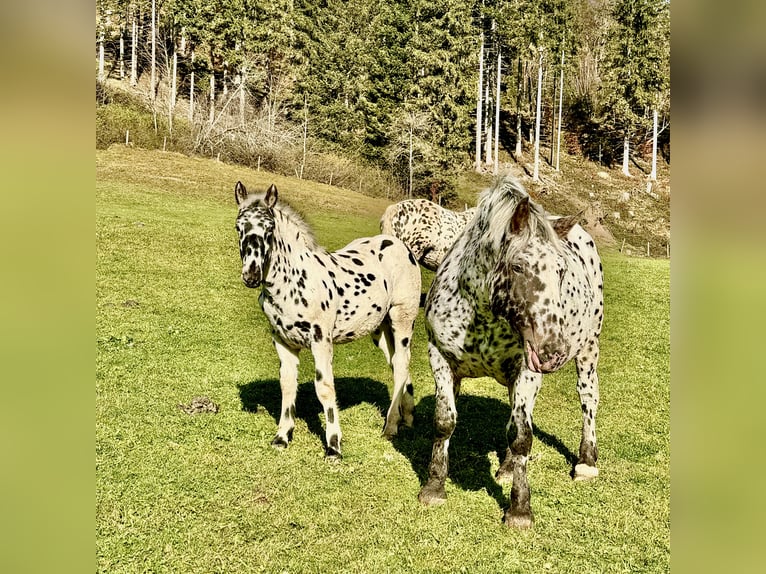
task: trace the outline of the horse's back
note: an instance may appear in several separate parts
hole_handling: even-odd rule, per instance
[[[395,236],[387,234],[380,234],[375,236],[356,239],[334,254],[339,257],[351,260],[352,264],[358,264],[365,276],[373,280],[379,276],[384,280],[381,284],[384,291],[397,303],[420,299],[421,283],[420,271],[416,260],[404,242]]]

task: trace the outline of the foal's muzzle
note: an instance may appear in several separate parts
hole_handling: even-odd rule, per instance
[[[262,282],[261,272],[258,268],[251,267],[248,271],[243,270],[242,275],[242,279],[245,285],[249,288],[257,288]]]

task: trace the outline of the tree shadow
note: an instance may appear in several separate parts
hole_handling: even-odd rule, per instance
[[[364,377],[341,377],[335,379],[336,399],[340,410],[364,403],[373,405],[381,415],[381,427],[390,402],[388,388],[383,383]],[[281,410],[281,389],[278,379],[266,379],[239,385],[240,398],[244,411],[257,413],[263,407],[278,424]],[[326,435],[319,415],[324,412],[317,397],[313,381],[298,384],[296,400],[296,417],[305,421],[310,431],[318,437],[324,445]]]
[[[504,493],[504,487],[496,482],[491,467],[490,453],[496,453],[501,465],[505,459],[507,449],[506,426],[511,414],[510,405],[506,402],[493,398],[464,394],[457,398],[458,421],[449,443],[449,477],[452,483],[465,490],[479,491],[483,489],[494,498],[501,509],[505,509],[509,502],[508,495]],[[393,439],[394,447],[408,459],[422,486],[427,482],[434,435],[432,423],[435,405],[434,395],[428,395],[419,401],[415,408],[416,430],[402,432]],[[534,438],[558,451],[574,468],[577,457],[558,437],[546,432],[533,424]]]

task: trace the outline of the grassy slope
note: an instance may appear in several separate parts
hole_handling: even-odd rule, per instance
[[[387,406],[393,381],[383,359],[367,340],[336,347],[335,369],[344,435],[344,461],[333,465],[322,460],[320,405],[313,394],[311,355],[302,355],[296,439],[285,453],[269,447],[279,409],[278,364],[255,293],[241,285],[234,229],[233,183],[239,178],[252,187],[275,180],[283,196],[304,213],[322,243],[333,249],[360,235],[374,234],[385,202],[338,189],[173,154],[114,148],[96,154],[97,256],[96,474],[97,484],[97,567],[99,571],[268,572],[325,572],[668,571],[669,562],[669,262],[631,259],[605,254],[606,323],[602,339],[602,401],[599,415],[600,477],[591,484],[573,483],[568,476],[579,439],[579,410],[572,367],[546,378],[535,412],[536,435],[530,472],[536,527],[530,532],[509,531],[500,522],[507,492],[492,481],[509,411],[503,388],[486,378],[465,382],[458,406],[459,424],[452,442],[448,502],[439,508],[423,509],[415,499],[430,456],[433,384],[427,359],[422,314],[416,326],[412,365],[416,396],[416,430],[390,443],[380,438],[383,411]],[[206,394],[222,406],[218,414],[189,417],[175,405]]]

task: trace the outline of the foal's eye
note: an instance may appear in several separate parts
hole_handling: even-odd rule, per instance
[[[514,273],[521,274],[523,270],[522,271],[522,266],[519,264],[516,263],[511,265],[511,268]]]

